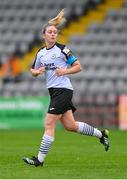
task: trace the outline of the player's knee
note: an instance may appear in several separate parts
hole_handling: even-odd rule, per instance
[[[72,125],[64,125],[64,128],[69,131],[74,131],[75,133],[76,129],[76,125],[74,124]]]
[[[51,121],[46,121],[45,124],[45,129],[51,129],[55,127],[55,122],[50,120]]]

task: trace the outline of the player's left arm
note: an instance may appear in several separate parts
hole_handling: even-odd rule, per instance
[[[57,76],[61,76],[64,75],[77,73],[81,71],[82,70],[80,62],[77,60],[71,65],[72,66],[66,69],[64,68],[59,68],[59,66],[56,70],[56,72]]]
[[[80,62],[77,60],[68,68],[67,68],[65,73],[68,74],[72,74],[80,72],[82,70]]]
[[[65,59],[66,63],[70,66],[69,67],[65,69],[63,68],[59,68],[59,66],[56,70],[56,74],[59,76],[70,74],[72,74],[80,72],[82,70],[81,65],[79,61],[77,59],[67,47],[66,46],[63,50],[63,54],[65,55]]]

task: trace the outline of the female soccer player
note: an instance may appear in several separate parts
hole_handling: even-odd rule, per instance
[[[46,156],[54,140],[55,133],[55,129],[57,121],[60,120],[63,125],[67,130],[79,133],[85,135],[93,136],[97,137],[104,146],[106,151],[109,149],[108,130],[99,131],[98,129],[91,126],[83,122],[79,122],[74,119],[73,113],[76,109],[72,103],[73,89],[71,82],[67,75],[77,73],[81,71],[81,64],[69,49],[65,45],[57,43],[58,30],[60,26],[65,20],[64,13],[63,9],[58,15],[47,23],[43,28],[42,34],[45,41],[45,47],[39,50],[37,54],[31,70],[32,75],[35,76],[45,74],[46,78],[46,85],[49,91],[50,99],[50,103],[47,114],[45,120],[45,130],[42,139],[38,155],[35,157],[30,158],[24,157],[23,160],[28,164],[36,166],[43,165]]]

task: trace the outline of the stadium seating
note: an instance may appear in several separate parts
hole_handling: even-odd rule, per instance
[[[25,52],[29,51],[30,46],[37,38],[41,41],[41,31],[42,25],[50,19],[50,18],[55,16],[62,8],[66,8],[66,14],[67,18],[71,20],[75,17],[80,17],[88,8],[88,4],[92,9],[97,4],[103,0],[95,1],[97,0],[92,0],[91,3],[87,0],[70,0],[69,2],[60,0],[58,1],[53,0],[53,1],[49,0],[45,1],[39,0],[33,1],[35,0],[13,0],[10,4],[10,1],[6,0],[0,0],[0,41],[1,41],[0,48],[0,56],[2,63],[7,62],[14,53],[18,50],[22,54],[27,53]],[[30,78],[28,72],[24,73],[24,71],[21,75],[20,80],[24,81],[20,83],[16,83],[10,79],[9,85],[3,83],[2,90],[2,96],[17,95],[22,96],[30,94],[34,95],[45,95],[46,93],[44,89],[41,93],[39,92],[43,89],[38,85],[44,83],[41,79],[37,85],[35,81],[34,83],[32,76]],[[28,58],[24,58],[25,60],[21,62],[25,68],[26,64],[28,70],[29,68],[26,59],[29,59],[31,56]],[[33,88],[29,91],[28,86],[33,80]],[[36,52],[33,52],[34,57]],[[42,87],[46,87],[43,84]],[[7,80],[3,82],[8,82]],[[30,55],[26,55],[26,57]],[[72,10],[73,7],[73,12]]]
[[[125,93],[127,93],[127,78],[126,74],[127,70],[127,62],[126,58],[127,54],[127,38],[126,34],[127,30],[127,26],[126,22],[127,18],[127,0],[103,0],[103,3],[95,8],[102,0],[71,0],[67,1],[59,0],[48,0],[44,1],[40,0],[13,0],[10,4],[10,0],[0,0],[0,59],[3,62],[7,61],[11,55],[15,53],[18,49],[24,56],[21,58],[24,69],[29,69],[35,55],[37,51],[38,47],[30,48],[37,41],[41,41],[41,29],[43,24],[47,22],[50,18],[55,16],[62,8],[66,8],[66,15],[71,25],[67,27],[63,30],[66,36],[65,38],[69,40],[67,45],[77,57],[81,63],[83,68],[81,73],[71,76],[70,77],[75,90],[74,93],[74,101],[78,104],[79,108],[78,119],[82,120],[86,119],[92,124],[108,127],[109,126],[109,122],[104,120],[110,120],[110,128],[116,126],[118,99],[118,95]],[[5,82],[1,77],[0,82],[0,92],[1,96],[46,96],[48,93],[45,87],[45,81],[44,77],[40,77],[35,81],[27,70],[20,75],[20,81],[14,82],[16,81]],[[89,13],[88,9],[89,5],[91,9]],[[124,2],[123,6],[121,8],[122,2]]]
[[[99,93],[116,93],[114,94],[125,92],[126,83],[127,79],[126,74],[126,68],[127,42],[126,32],[127,26],[126,24],[127,10],[126,2],[123,8],[118,10],[110,9],[107,13],[103,22],[104,23],[100,23],[94,22],[88,27],[87,34],[81,35],[75,35],[71,36],[69,41],[68,46],[76,55],[80,61],[83,67],[83,72],[82,72],[75,76],[71,76],[75,87],[79,79],[81,80],[79,84],[81,94],[85,91],[86,95],[88,93],[94,94]],[[18,0],[13,0],[11,4],[7,0],[3,1],[0,1],[0,11],[2,15],[0,19],[0,39],[2,43],[0,45],[0,51],[1,57],[4,53],[6,54],[10,54],[14,52],[18,43],[20,43],[20,49],[23,53],[29,50],[29,44],[34,40],[35,36],[34,32],[41,32],[42,24],[46,22],[50,18],[56,15],[56,7],[58,11],[63,7],[67,7],[67,16],[70,16],[69,12],[71,12],[71,6],[75,6],[77,15],[79,15],[83,13],[78,11],[83,11],[82,7],[88,4],[88,0],[79,0],[81,1],[72,0],[68,2],[64,2],[60,0],[57,2],[48,0],[43,2],[40,0],[33,1],[29,0],[20,1]],[[39,95],[45,95],[47,91],[43,90],[40,94],[44,82],[40,78],[39,83],[34,82],[32,77],[29,77],[28,73],[24,73],[21,77],[24,81],[21,85],[21,87],[24,82],[23,88],[20,88],[20,85],[13,85],[14,90],[13,93],[14,94],[18,91],[18,95],[27,95],[27,92],[32,94]],[[33,80],[33,88],[31,88],[31,91],[28,91],[28,84]],[[9,84],[9,89],[10,89],[8,94],[12,92],[11,86]],[[3,96],[7,92],[3,91]],[[4,90],[4,84],[3,87]],[[6,90],[6,84],[5,87]]]
[[[7,0],[1,1],[3,0],[0,0],[0,15],[1,13],[0,20],[0,37],[1,43],[0,54],[8,53],[11,54],[15,52],[16,44],[17,42],[21,44],[21,49],[22,53],[27,52],[28,48],[27,46],[32,42],[34,41],[34,34],[37,32],[41,32],[42,25],[50,19],[50,18],[55,16],[61,8],[67,7],[67,17],[71,16],[70,15],[69,13],[71,12],[71,8],[73,5],[75,9],[75,13],[78,15],[82,14],[83,9],[82,8],[87,2],[89,0],[78,0],[80,1],[72,0],[63,2],[62,0],[57,1],[53,0],[53,1],[49,0],[45,1],[37,0],[36,1],[32,0],[21,0],[23,1],[18,0],[14,0],[10,3],[11,2]]]
[[[109,10],[105,18],[105,19],[104,23],[100,24],[98,23],[94,23],[89,26],[87,35],[83,36],[75,36],[71,37],[70,42],[68,45],[78,56],[85,70],[84,73],[84,82],[89,84],[88,85],[88,92],[94,93],[97,92],[109,93],[110,91],[116,93],[116,94],[122,92],[120,93],[126,92],[126,84],[127,80],[126,73],[127,70],[126,65],[127,61],[126,60],[127,51],[126,22],[126,18],[127,12],[126,5],[123,9],[119,10]],[[121,84],[120,86],[117,84]],[[93,81],[92,83],[90,82]]]

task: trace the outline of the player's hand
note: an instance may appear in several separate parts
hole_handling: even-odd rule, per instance
[[[45,71],[45,67],[41,67],[38,69],[31,69],[31,72],[33,76],[37,76],[43,74]]]
[[[68,69],[62,68],[57,67],[55,71],[57,76],[62,76],[66,74],[67,70]]]
[[[37,74],[39,75],[44,73],[45,71],[45,67],[39,67],[41,68],[37,69]]]

